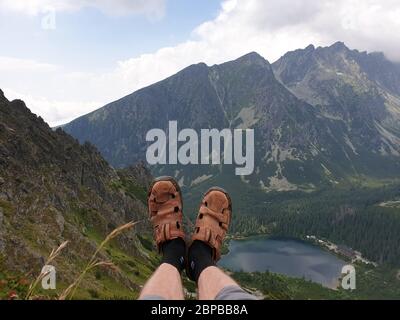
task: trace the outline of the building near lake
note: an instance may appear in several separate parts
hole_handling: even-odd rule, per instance
[[[338,245],[336,251],[337,253],[346,257],[350,259],[355,259],[356,257],[356,252],[352,249],[346,246],[342,245]]]

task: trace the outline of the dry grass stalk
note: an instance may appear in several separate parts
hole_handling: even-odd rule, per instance
[[[41,280],[48,275],[50,271],[44,272],[44,274],[41,270],[41,272],[37,277],[30,285],[27,293],[25,297],[26,300],[30,299],[34,291]],[[52,250],[45,263],[45,265],[48,265],[58,257],[63,249],[66,247],[69,242],[70,241],[65,241],[56,249],[52,249]]]
[[[98,266],[108,267],[112,269],[116,270],[116,266],[112,262],[100,261],[96,259],[99,252],[104,248],[106,244],[126,230],[130,229],[140,222],[134,222],[132,221],[115,229],[109,234],[107,236],[101,243],[97,248],[88,263],[84,269],[73,283],[59,296],[59,300],[72,299],[76,291],[87,272],[94,268]]]

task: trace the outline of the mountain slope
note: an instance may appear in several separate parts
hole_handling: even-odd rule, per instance
[[[44,121],[30,112],[22,101],[17,100],[9,102],[0,90],[0,277],[2,272],[38,273],[51,250],[67,239],[70,243],[55,263],[58,282],[62,288],[73,280],[104,237],[115,228],[131,220],[138,221],[146,218],[146,210],[143,200],[150,178],[149,172],[141,165],[120,171],[113,170],[91,144],[81,145],[74,139],[60,129],[53,132]],[[139,232],[144,235],[149,233],[148,223],[140,223],[136,229],[120,236],[102,255],[102,259],[115,261],[120,269],[119,273],[99,270],[95,280],[93,275],[89,275],[84,288],[101,296],[113,295],[134,296],[138,291],[138,285],[151,270],[150,253],[144,249],[138,237]],[[86,296],[88,291],[84,291],[81,295]]]
[[[381,54],[377,53],[368,54],[349,49],[342,43],[338,42],[327,48],[315,48],[310,46],[303,50],[298,50],[288,53],[272,65],[278,79],[298,97],[316,107],[318,112],[325,118],[333,119],[345,126],[346,142],[351,148],[351,153],[356,154],[365,151],[387,155],[399,156],[400,146],[400,89],[400,66],[389,61]]]
[[[255,169],[252,175],[241,177],[235,176],[232,166],[167,165],[152,167],[154,174],[173,174],[188,192],[196,197],[209,186],[215,184],[221,185],[240,197],[245,193],[276,191],[311,191],[353,177],[392,178],[400,173],[400,147],[398,78],[397,68],[379,55],[370,55],[349,50],[344,44],[338,43],[330,47],[316,49],[312,46],[288,54],[272,65],[256,53],[251,53],[233,61],[209,67],[204,64],[193,65],[162,81],[137,91],[92,113],[76,119],[63,128],[82,142],[89,141],[96,145],[100,151],[114,166],[123,167],[145,158],[146,148],[145,136],[148,130],[155,128],[167,129],[169,120],[178,120],[178,129],[192,128],[199,132],[201,128],[251,128],[255,130]],[[381,68],[381,74],[373,76],[377,68]],[[242,210],[250,210],[247,203]]]

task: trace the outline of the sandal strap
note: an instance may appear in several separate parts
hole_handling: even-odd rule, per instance
[[[154,236],[159,251],[162,243],[179,237],[184,239],[183,223],[182,202],[181,195],[178,190],[173,189],[173,187],[178,188],[172,181],[165,181],[166,183],[170,182],[172,191],[168,192],[166,188],[161,194],[157,194],[157,190],[151,191],[148,196],[148,206],[150,219],[153,226]],[[166,201],[157,201],[157,198],[161,198]]]
[[[174,223],[169,223],[158,226],[154,229],[154,233],[155,239],[159,249],[160,251],[160,245],[165,242],[176,238],[183,238],[183,234],[182,230],[178,229]]]
[[[218,212],[206,206],[205,200],[203,201],[199,210],[199,214],[196,221],[195,229],[194,233],[192,237],[192,241],[197,240],[203,241],[209,245],[213,250],[213,260],[218,261],[221,256],[221,252],[222,244],[228,230],[231,220],[231,207],[229,197],[228,199],[229,205],[225,208],[223,208],[222,212]]]

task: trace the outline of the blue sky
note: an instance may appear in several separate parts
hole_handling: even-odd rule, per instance
[[[382,51],[392,60],[400,61],[400,5],[400,1],[395,0],[187,0],[0,0],[0,87],[9,99],[22,98],[31,110],[42,117],[51,125],[59,125],[96,109],[136,90],[172,75],[190,64],[204,62],[210,65],[234,59],[253,50],[272,62],[288,51],[303,48],[312,43],[317,46],[326,46],[340,40],[350,47],[362,51]],[[43,28],[43,22],[53,21],[54,17],[54,29]]]
[[[87,70],[111,68],[116,60],[124,60],[141,54],[156,51],[159,47],[173,46],[189,38],[193,29],[203,22],[215,18],[219,12],[220,2],[216,0],[189,1],[185,0],[169,0],[162,17],[153,18],[138,14],[126,15],[108,15],[95,8],[86,8],[73,12],[56,12],[56,29],[51,31],[41,29],[41,19],[46,13],[30,16],[22,15],[18,12],[0,14],[0,37],[3,43],[13,43],[3,47],[0,55],[30,59]]]

